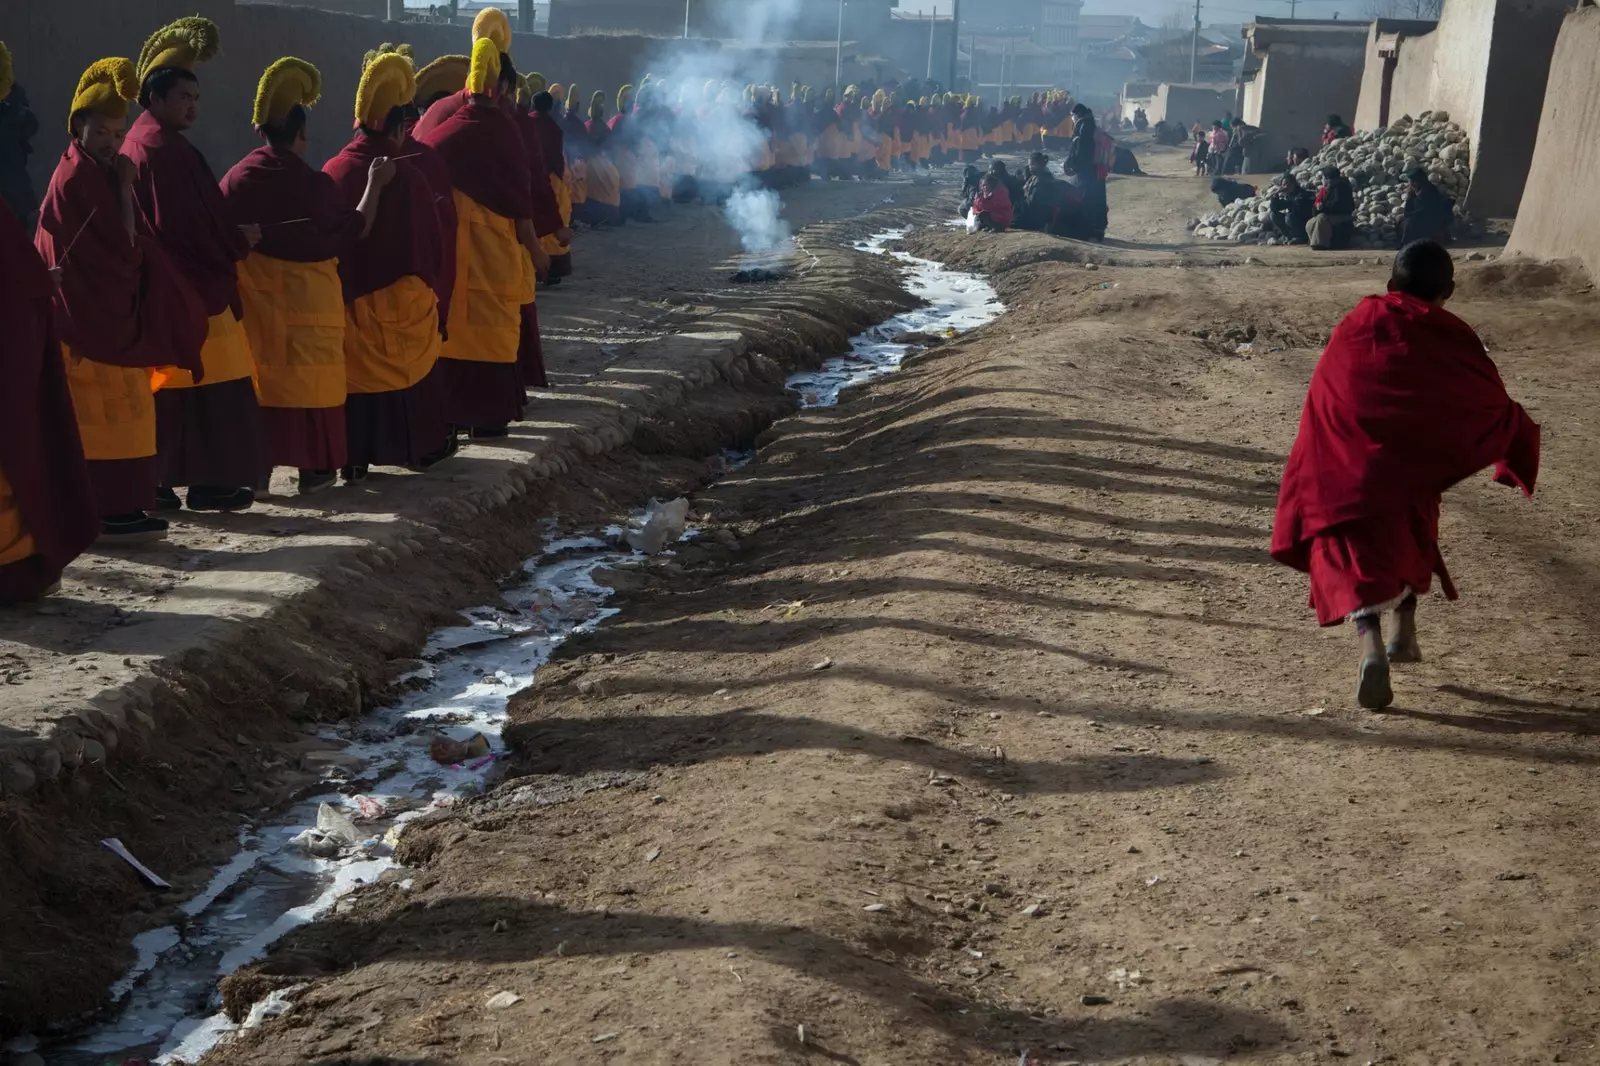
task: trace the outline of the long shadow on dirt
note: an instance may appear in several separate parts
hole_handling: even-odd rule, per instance
[[[494,968],[544,957],[601,957],[715,948],[747,951],[804,976],[876,1000],[899,1015],[904,1025],[935,1028],[968,1053],[989,1055],[1028,1046],[1042,1051],[1054,1044],[1070,1044],[1076,1057],[1094,1059],[1162,1053],[1224,1055],[1279,1046],[1291,1037],[1282,1025],[1251,1013],[1192,999],[1167,999],[1133,1017],[1062,1019],[1005,1009],[905,973],[894,964],[862,953],[839,939],[792,926],[753,922],[721,922],[621,911],[575,911],[518,898],[489,896],[434,899],[383,915],[381,922],[337,917],[307,927],[254,971],[259,977],[304,979],[332,975],[375,963],[447,961]]]
[[[1222,773],[1209,759],[1178,759],[1149,755],[1090,756],[1053,762],[1013,761],[979,758],[941,746],[911,733],[897,738],[807,717],[768,714],[741,708],[708,715],[659,715],[588,718],[563,717],[521,722],[507,730],[506,740],[517,755],[511,775],[550,774],[573,776],[600,771],[641,770],[664,765],[690,765],[720,759],[760,757],[780,750],[826,749],[864,754],[888,761],[913,763],[940,774],[984,779],[985,783],[1019,793],[1115,792],[1194,785],[1216,780]]]

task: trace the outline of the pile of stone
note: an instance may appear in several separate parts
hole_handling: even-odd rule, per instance
[[[1326,146],[1292,171],[1303,187],[1314,191],[1321,185],[1321,168],[1334,165],[1350,180],[1355,191],[1358,242],[1366,247],[1398,247],[1408,171],[1420,165],[1445,195],[1460,204],[1465,195],[1469,180],[1470,152],[1467,134],[1451,122],[1447,112],[1425,112],[1415,120],[1407,115],[1381,131],[1359,133]],[[1270,223],[1269,202],[1281,182],[1280,177],[1261,189],[1256,197],[1238,201],[1192,222],[1189,227],[1198,238],[1262,244],[1281,243]],[[1456,226],[1465,229],[1470,223],[1458,205]]]

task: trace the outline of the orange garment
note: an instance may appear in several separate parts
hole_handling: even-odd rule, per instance
[[[570,227],[572,216],[572,201],[566,180],[551,173],[549,178],[557,204],[560,221],[563,227]],[[553,256],[566,255],[571,246],[563,244],[552,234],[541,235],[541,246],[546,253]]]
[[[617,172],[619,189],[624,192],[638,188],[638,158],[634,152],[613,141],[610,147],[606,149]]]
[[[0,470],[0,566],[18,562],[36,554],[36,547],[32,537],[24,527],[21,514],[14,498],[11,486],[3,470]]]
[[[635,153],[636,165],[636,185],[641,188],[660,188],[660,149],[650,138],[641,137]]]
[[[661,197],[664,202],[672,202],[673,192],[678,174],[679,158],[676,153],[670,151],[662,156],[658,186]]]
[[[254,367],[247,335],[241,323],[235,319],[231,309],[226,309],[208,319],[208,331],[201,353],[204,376],[203,385],[209,386],[252,376]],[[149,371],[153,390],[195,387],[192,375],[186,370],[174,367]]]
[[[881,138],[877,146],[876,163],[880,170],[887,171],[892,169],[894,157],[894,139],[892,135],[886,135]]]
[[[571,204],[576,206],[587,202],[588,196],[587,162],[583,160],[569,161],[567,165],[566,183]]]
[[[961,145],[964,151],[977,151],[981,150],[984,140],[982,132],[975,128],[961,130]]]
[[[437,298],[431,286],[415,275],[407,275],[390,285],[360,297],[348,306],[344,342],[344,366],[348,394],[360,394],[395,391],[417,384],[431,372],[441,350]]]
[[[146,368],[119,367],[77,357],[63,344],[67,379],[86,460],[116,460],[145,458],[156,454],[156,416],[149,372]]]
[[[238,267],[239,290],[245,313],[243,324],[255,366],[255,384],[259,403],[265,407],[316,409],[342,406],[347,395],[344,344],[346,319],[337,258],[305,263],[279,259],[253,251]]]
[[[804,132],[797,132],[791,135],[792,148],[798,165],[809,168],[815,161],[815,153],[813,149],[811,140]]]
[[[440,357],[473,362],[516,363],[522,324],[521,307],[535,301],[535,276],[531,258],[517,237],[514,221],[490,211],[459,190],[452,190],[459,216],[456,238],[457,275],[450,303],[447,336],[440,350]]]
[[[620,176],[616,167],[604,152],[598,152],[588,160],[587,187],[588,197],[599,203],[618,208],[621,203],[621,193]]]

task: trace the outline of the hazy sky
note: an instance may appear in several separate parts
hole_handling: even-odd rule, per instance
[[[1288,17],[1291,11],[1288,0],[1201,0],[1201,18],[1203,24],[1248,22],[1255,15]],[[1148,24],[1157,25],[1172,12],[1181,9],[1186,24],[1192,17],[1193,5],[1176,0],[1085,0],[1085,14],[1135,14]],[[1300,17],[1332,18],[1337,11],[1340,18],[1358,19],[1363,5],[1362,0],[1300,0],[1296,14]],[[901,10],[918,11],[934,10],[947,16],[951,9],[951,0],[898,0]],[[978,9],[986,0],[962,0],[964,13]]]

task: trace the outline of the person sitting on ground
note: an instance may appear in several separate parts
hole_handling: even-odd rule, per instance
[[[983,178],[979,193],[972,206],[978,232],[1003,232],[1010,227],[1013,217],[1013,204],[1005,183],[991,172]]]
[[[1417,167],[1408,172],[1408,187],[1404,203],[1401,236],[1402,246],[1418,240],[1432,240],[1442,244],[1448,243],[1450,227],[1454,216],[1454,202],[1431,182],[1424,168]]]
[[[1211,184],[1211,191],[1216,195],[1221,206],[1226,207],[1235,201],[1253,198],[1257,192],[1256,187],[1240,182],[1221,177],[1215,177]]]
[[[965,166],[963,174],[963,185],[961,195],[961,213],[964,218],[970,211],[973,200],[979,195],[982,176],[982,172],[977,166],[969,164]]]
[[[1231,141],[1230,134],[1219,119],[1213,122],[1209,135],[1209,147],[1208,160],[1211,174],[1221,174],[1229,152]]]
[[[1349,179],[1343,176],[1337,167],[1327,166],[1322,169],[1323,184],[1314,198],[1315,214],[1307,225],[1307,234],[1312,250],[1343,250],[1351,247],[1355,233],[1354,218],[1355,206],[1354,193]]]
[[[1285,170],[1291,170],[1303,163],[1309,158],[1309,154],[1308,150],[1302,147],[1293,147],[1286,153],[1285,164]]]
[[[1337,140],[1347,138],[1353,134],[1351,130],[1337,114],[1331,114],[1327,116],[1321,142],[1324,147]]]
[[[1058,188],[1061,184],[1050,171],[1048,158],[1043,152],[1036,152],[1031,155],[1022,199],[1017,207],[1013,224],[1015,228],[1042,232],[1051,230],[1060,201]]]
[[[1209,140],[1204,132],[1194,133],[1194,142],[1189,161],[1194,165],[1196,177],[1206,176],[1208,170]]]
[[[1298,431],[1281,483],[1271,545],[1273,559],[1310,576],[1310,603],[1321,626],[1353,621],[1360,641],[1357,698],[1361,707],[1378,711],[1393,703],[1389,664],[1420,662],[1415,608],[1437,574],[1446,598],[1458,598],[1437,543],[1442,492],[1492,464],[1496,481],[1532,494],[1538,472],[1541,429],[1508,394],[1474,329],[1443,308],[1455,290],[1450,253],[1435,241],[1407,244],[1396,257],[1386,295],[1367,296],[1336,328],[1313,374]],[[1395,610],[1399,629],[1386,647],[1380,616]]]
[[[1296,177],[1291,173],[1285,175],[1278,191],[1269,198],[1269,217],[1272,225],[1279,237],[1291,244],[1307,244],[1307,224],[1316,212],[1312,194],[1303,188]]]
[[[1021,203],[1024,197],[1024,187],[1023,179],[1017,175],[1011,173],[1003,161],[995,160],[992,164],[989,173],[997,179],[1006,189],[1013,205]]]

